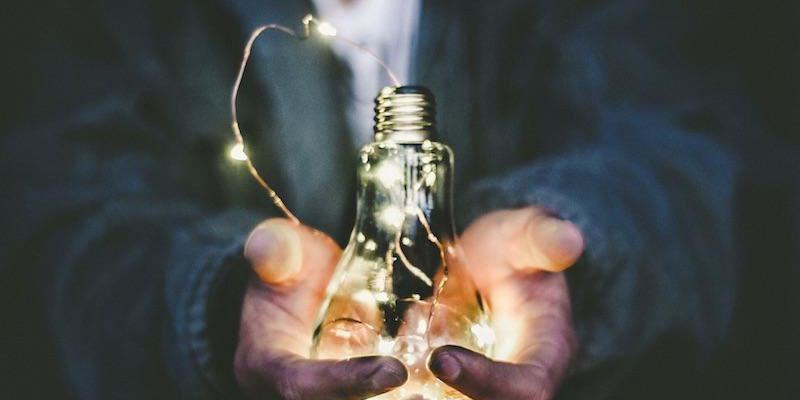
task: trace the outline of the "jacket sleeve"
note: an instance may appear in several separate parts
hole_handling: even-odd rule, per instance
[[[190,130],[174,122],[176,109],[165,110],[159,90],[183,83],[169,80],[171,73],[149,44],[174,40],[168,36],[153,39],[152,27],[131,25],[147,25],[158,18],[103,20],[93,8],[74,22],[59,22],[60,34],[49,37],[36,64],[50,66],[48,72],[35,77],[46,90],[31,95],[38,111],[36,120],[17,124],[2,136],[3,187],[9,191],[4,197],[8,239],[4,245],[17,267],[36,269],[38,295],[45,296],[50,335],[58,351],[55,356],[73,393],[80,399],[167,398],[221,398],[233,388],[230,364],[247,268],[240,251],[248,231],[265,215],[232,200],[226,176],[246,180],[245,172],[224,159],[229,132],[224,107],[209,106],[202,97],[208,93],[199,85],[192,98],[173,99],[192,104],[190,108],[206,110],[206,122],[217,114],[222,122]],[[195,64],[206,86],[231,75],[227,70],[214,71],[212,61]],[[204,37],[197,37],[194,54],[203,54]],[[180,74],[199,73],[187,69]]]
[[[656,361],[656,369],[678,380],[709,356],[725,338],[731,318],[739,271],[734,244],[734,195],[739,163],[726,138],[740,136],[748,113],[738,111],[715,76],[693,74],[687,57],[677,49],[682,39],[668,21],[687,22],[676,17],[675,10],[652,6],[658,2],[605,2],[591,10],[543,17],[545,27],[537,33],[557,54],[552,74],[541,78],[550,81],[548,97],[563,104],[574,118],[586,126],[591,140],[568,151],[553,155],[474,185],[469,196],[470,220],[490,210],[537,205],[577,224],[585,234],[586,250],[581,260],[567,272],[575,322],[582,347],[564,391],[582,398],[607,398],[624,378],[630,387],[644,386],[645,362]],[[549,135],[562,135],[557,124],[551,124]]]

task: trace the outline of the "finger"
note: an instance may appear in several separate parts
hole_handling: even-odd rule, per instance
[[[310,228],[282,219],[270,219],[261,224],[254,230],[245,246],[245,254],[257,275],[248,284],[242,309],[240,332],[240,344],[252,344],[254,352],[258,353],[279,350],[306,357],[311,345],[309,332],[313,331],[315,319],[329,281],[340,255],[339,247],[327,236]]]
[[[263,281],[271,283],[283,282],[297,275],[300,271],[302,251],[300,237],[295,228],[278,219],[269,219],[256,227],[250,234],[245,244],[244,251],[245,256],[251,264],[254,271]]]
[[[496,211],[485,215],[474,222],[461,237],[464,250],[472,262],[477,262],[481,265],[502,263],[514,270],[543,270],[558,272],[572,265],[584,250],[584,240],[581,231],[571,222],[559,219],[535,207],[528,207],[523,209]],[[500,253],[498,249],[505,250]]]
[[[329,360],[312,361],[308,360],[299,360],[296,368],[290,369],[288,373],[293,373],[293,387],[291,392],[299,399],[359,399],[385,392],[401,385],[408,379],[407,370],[400,361],[392,357],[380,356],[370,356],[339,361]]]
[[[340,250],[333,240],[321,233],[302,225],[296,224],[281,218],[273,218],[265,221],[258,225],[250,234],[245,244],[244,253],[257,275],[265,282],[276,284],[296,281],[305,272],[303,266],[315,266],[319,273],[326,274],[332,267],[329,262],[318,262],[338,258]]]
[[[518,267],[538,267],[553,272],[560,272],[575,263],[582,253],[584,248],[584,240],[580,229],[571,222],[557,218],[545,212],[534,212],[532,217],[528,221],[522,245],[527,245],[531,257],[526,264],[518,264]]]
[[[291,400],[297,399],[310,400],[338,400],[361,399],[377,395],[402,385],[408,378],[406,369],[401,362],[394,358],[382,356],[371,356],[339,360],[310,360],[292,357],[270,362],[254,368],[247,368],[242,370],[262,372],[250,377],[237,377],[249,393],[253,391],[252,398],[277,398]],[[279,374],[266,373],[280,370]]]
[[[513,400],[546,400],[552,398],[559,380],[546,368],[538,364],[533,363],[517,364],[494,361],[482,355],[457,346],[445,346],[435,349],[431,356],[429,367],[434,374],[446,384],[465,394],[475,400],[492,400],[496,399]]]
[[[565,276],[561,273],[540,272],[534,273],[522,273],[495,286],[487,296],[493,307],[492,324],[495,333],[500,339],[496,341],[493,355],[496,359],[515,362],[534,362],[549,366],[565,366],[574,353],[577,346],[577,340],[572,323],[571,304]]]

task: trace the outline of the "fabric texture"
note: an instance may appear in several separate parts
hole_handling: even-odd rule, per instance
[[[728,332],[740,268],[736,259],[733,199],[739,167],[736,144],[756,124],[724,68],[710,69],[693,58],[694,20],[672,2],[614,1],[603,2],[551,1],[448,2],[423,0],[413,76],[437,95],[440,138],[454,148],[461,228],[483,213],[500,208],[536,205],[577,223],[586,235],[587,253],[568,274],[581,350],[559,399],[623,398],[624,388],[644,382],[667,397],[676,380],[693,372],[684,367],[669,380],[657,377],[662,371],[691,364],[700,370]],[[246,265],[240,254],[245,234],[262,219],[277,214],[244,167],[225,158],[230,145],[228,96],[244,39],[254,27],[270,21],[295,26],[312,5],[302,2],[239,0],[203,3],[143,1],[131,6],[101,2],[84,4],[80,22],[64,22],[71,33],[58,38],[47,56],[50,86],[32,95],[49,117],[10,128],[1,140],[3,171],[18,171],[3,182],[12,192],[3,200],[9,232],[1,251],[11,267],[37,271],[33,292],[46,299],[40,310],[71,396],[82,399],[235,398],[237,394],[230,369]],[[295,41],[271,32],[257,43],[238,105],[250,156],[300,219],[344,242],[353,221],[354,147],[343,104],[350,90],[348,70],[321,40]],[[649,374],[643,364],[667,353],[669,362]]]

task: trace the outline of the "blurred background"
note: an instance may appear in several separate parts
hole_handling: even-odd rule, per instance
[[[695,386],[700,392],[685,397],[789,399],[800,398],[800,380],[797,363],[800,358],[800,220],[800,34],[800,3],[796,1],[683,0],[705,24],[696,33],[696,50],[711,65],[722,63],[733,64],[766,125],[763,135],[748,154],[746,177],[749,181],[737,198],[738,225],[743,235],[741,254],[747,267],[736,309],[733,332],[723,350],[716,357],[715,368],[706,371]],[[78,54],[105,43],[98,27],[84,22],[100,19],[90,15],[95,9],[79,1],[34,1],[6,2],[0,15],[0,23],[3,57],[0,67],[2,106],[0,113],[0,133],[5,134],[35,121],[70,112],[67,83],[53,80],[48,71],[60,68],[81,68],[77,65],[59,65],[59,54]],[[36,280],[37,272],[23,269],[21,260],[9,260],[0,254],[0,308],[0,399],[68,399],[61,374],[54,361],[54,344],[48,342],[43,315],[34,311],[42,307],[40,300],[31,295],[30,284]],[[647,381],[643,380],[640,386],[630,388],[631,394],[642,393],[641,398],[646,398]],[[0,176],[0,186],[6,174],[24,175],[25,171],[8,168]],[[656,369],[660,360],[656,357],[651,362]],[[0,233],[0,252],[4,240]],[[681,371],[662,371],[679,375]]]

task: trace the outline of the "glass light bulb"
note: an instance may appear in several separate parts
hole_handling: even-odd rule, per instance
[[[438,381],[428,369],[427,362],[431,351],[440,345],[455,344],[489,355],[494,343],[482,302],[458,254],[452,218],[452,152],[448,146],[428,140],[429,134],[416,136],[407,129],[401,132],[402,141],[394,139],[391,131],[376,136],[378,140],[361,149],[358,170],[358,211],[354,229],[329,287],[315,326],[312,356],[329,360],[370,355],[392,355],[401,360],[408,368],[409,380],[404,386],[374,398],[384,400],[426,399],[430,400],[463,399],[468,398]]]

